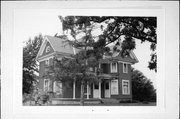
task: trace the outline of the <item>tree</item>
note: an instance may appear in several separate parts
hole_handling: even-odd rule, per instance
[[[87,72],[90,67],[88,63],[89,58],[90,59],[95,59],[94,62],[96,69],[98,66],[97,67],[100,58],[101,60],[104,53],[109,53],[110,50],[108,46],[111,43],[116,43],[113,49],[118,52],[117,45],[121,45],[122,48],[120,52],[122,56],[129,55],[129,51],[135,49],[135,40],[139,39],[143,42],[147,41],[152,43],[151,44],[151,48],[154,52],[156,48],[156,18],[154,17],[94,17],[88,16],[90,17],[82,16],[69,16],[62,18],[64,17],[59,16],[60,20],[62,21],[64,34],[65,32],[67,36],[67,34],[72,36],[72,40],[70,40],[66,39],[67,43],[78,49],[80,49],[80,52],[75,56],[79,57],[75,57],[76,61],[81,70],[75,70],[80,72],[74,74],[82,74],[81,82],[81,86],[83,90],[84,89],[84,85],[85,79],[88,79]],[[156,70],[156,54],[155,52],[152,56],[151,61],[149,64],[149,68],[152,69]],[[92,32],[97,30],[97,26],[101,29],[102,33],[97,36],[95,36]],[[81,103],[83,106],[83,101],[84,93],[82,89],[81,96]],[[63,37],[61,36],[57,36],[56,34],[56,37]],[[119,43],[122,42],[121,44]]]
[[[99,81],[97,80],[97,76],[95,72],[90,72],[89,67],[94,67],[94,64],[92,64],[96,61],[90,58],[85,61],[83,58],[84,58],[82,51],[79,51],[81,52],[75,55],[70,58],[63,57],[61,60],[59,60],[55,57],[53,60],[53,65],[50,66],[48,72],[46,76],[49,78],[54,79],[52,80],[53,82],[56,81],[66,82],[73,81],[80,82],[81,84],[81,94],[80,105],[84,106],[84,88],[85,84],[89,83],[90,84],[95,81]],[[86,66],[86,61],[88,62]]]
[[[155,90],[153,85],[151,81],[144,76],[142,72],[138,71],[139,70],[132,69],[132,90],[133,100],[144,101],[156,101],[156,90]]]
[[[156,67],[157,59],[156,48],[157,40],[157,36],[156,32],[157,24],[157,18],[155,17],[128,17],[108,16],[102,16],[104,17],[96,16],[69,16],[64,19],[61,17],[59,17],[60,19],[63,23],[63,30],[65,30],[70,29],[71,33],[70,33],[74,38],[76,30],[83,31],[83,27],[86,26],[90,27],[99,25],[103,33],[98,36],[98,42],[101,43],[101,47],[105,47],[109,44],[116,41],[115,50],[118,44],[119,46],[119,42],[117,42],[118,40],[122,42],[121,46],[122,46],[121,54],[122,56],[129,55],[129,50],[131,50],[135,49],[136,45],[136,44],[135,40],[139,40],[143,43],[144,42],[149,42],[151,43],[150,48],[152,50],[151,59],[149,62],[148,68],[151,70],[155,70],[156,73],[157,69]]]
[[[42,35],[40,35],[35,37],[34,36],[34,40],[30,39],[26,42],[26,44],[23,48],[23,94],[26,93],[31,93],[31,92],[33,89],[33,83],[36,82],[35,76],[36,78],[35,72],[38,72],[36,60],[35,59],[42,43],[43,39]]]
[[[84,106],[84,89],[85,83],[89,83],[93,82],[98,79],[97,72],[98,74],[99,68],[98,70],[99,59],[102,58],[103,53],[108,49],[104,47],[102,47],[102,43],[105,43],[100,41],[96,42],[95,41],[94,37],[92,35],[92,31],[94,28],[94,26],[87,23],[83,24],[82,26],[76,25],[77,20],[76,17],[66,17],[63,19],[64,18],[60,18],[64,21],[63,24],[65,26],[63,30],[69,32],[74,40],[71,40],[67,39],[66,35],[62,36],[59,36],[55,35],[55,37],[59,37],[62,38],[62,37],[66,40],[64,43],[72,46],[79,50],[79,52],[75,55],[73,55],[70,59],[64,58],[61,61],[55,60],[56,61],[49,71],[48,76],[50,76],[55,80],[65,81],[70,80],[79,80],[81,83],[81,97],[80,104]],[[95,69],[92,72],[91,69]],[[50,72],[55,72],[54,74]]]

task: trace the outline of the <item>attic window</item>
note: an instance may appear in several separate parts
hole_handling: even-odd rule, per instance
[[[47,46],[46,49],[46,53],[50,52],[50,46]]]

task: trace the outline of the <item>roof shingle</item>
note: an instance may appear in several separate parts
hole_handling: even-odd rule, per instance
[[[45,37],[47,37],[47,38],[54,49],[55,51],[65,53],[74,54],[73,47],[71,46],[66,42],[65,41],[64,39],[59,38],[46,35]]]

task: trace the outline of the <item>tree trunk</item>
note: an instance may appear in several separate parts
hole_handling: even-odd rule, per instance
[[[82,80],[81,83],[81,92],[80,105],[83,106],[84,106],[84,80]]]

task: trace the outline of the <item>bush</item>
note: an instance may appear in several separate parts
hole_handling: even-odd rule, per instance
[[[132,92],[133,100],[137,100],[143,102],[154,101],[155,103],[156,99],[156,90],[155,90],[153,85],[151,81],[144,76],[143,73],[137,70],[134,70],[133,68],[132,73]]]

